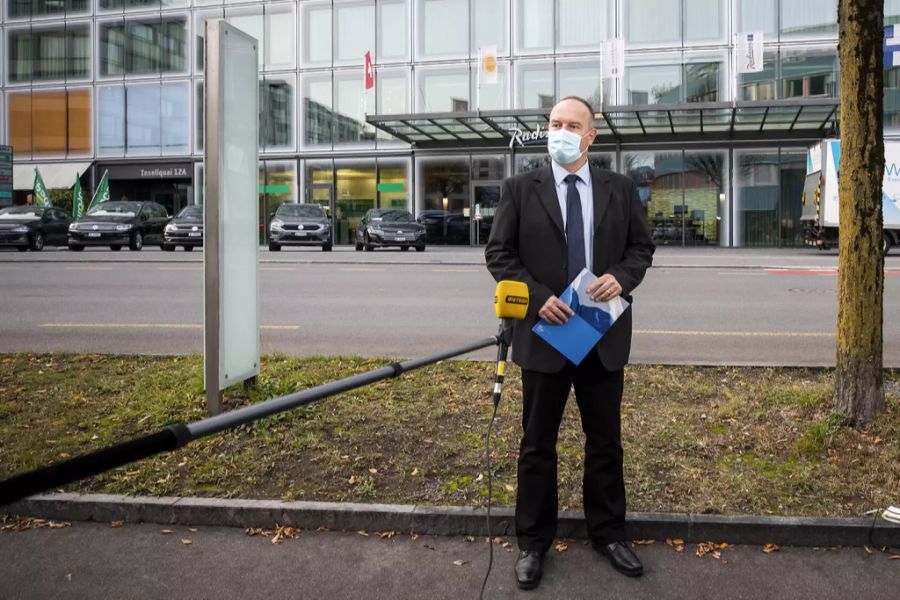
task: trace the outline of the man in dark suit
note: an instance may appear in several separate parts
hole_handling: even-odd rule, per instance
[[[520,551],[515,570],[518,584],[521,589],[534,589],[541,580],[543,558],[555,538],[558,507],[556,442],[565,404],[573,385],[586,438],[583,486],[583,501],[588,533],[596,550],[609,558],[613,567],[630,577],[642,574],[644,568],[625,541],[624,527],[626,507],[620,425],[620,406],[623,387],[623,369],[629,358],[632,320],[630,307],[577,367],[531,331],[538,319],[561,325],[574,313],[558,297],[584,267],[598,276],[588,289],[593,299],[606,302],[620,295],[627,301],[651,264],[654,248],[637,190],[630,178],[589,166],[586,151],[596,136],[591,105],[581,98],[567,97],[555,105],[550,114],[548,145],[552,165],[506,179],[485,252],[487,267],[496,280],[521,280],[529,286],[530,301],[527,318],[515,325],[512,341],[513,360],[523,369],[523,432],[518,463],[516,527]]]

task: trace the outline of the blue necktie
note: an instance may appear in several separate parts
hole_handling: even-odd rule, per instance
[[[568,279],[570,284],[586,266],[584,230],[583,219],[580,196],[575,184],[581,179],[576,174],[570,174],[563,179],[567,184],[566,206],[567,210],[566,224]]]

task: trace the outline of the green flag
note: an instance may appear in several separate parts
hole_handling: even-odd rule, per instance
[[[88,210],[89,210],[96,205],[109,200],[110,199],[109,188],[108,171],[105,171],[100,183],[89,205]]]
[[[83,192],[77,172],[76,173],[76,177],[73,192],[72,215],[73,219],[77,219],[81,217],[84,211],[84,201]]]
[[[51,204],[46,187],[45,186],[38,169],[35,167],[35,178],[33,186],[33,199],[36,206],[42,207],[51,206]]]

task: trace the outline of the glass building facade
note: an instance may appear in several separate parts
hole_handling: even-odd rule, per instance
[[[158,199],[172,212],[202,199],[204,30],[209,19],[225,19],[259,39],[260,224],[282,202],[316,202],[330,207],[339,244],[349,243],[361,216],[371,207],[406,207],[427,226],[430,243],[474,245],[485,243],[504,177],[548,164],[541,147],[511,149],[450,143],[444,148],[415,148],[366,122],[367,116],[458,112],[548,109],[558,98],[573,94],[585,97],[598,108],[740,101],[791,101],[838,96],[836,0],[4,0],[0,14],[0,143],[12,144],[16,163],[42,165],[90,164],[82,181],[91,190],[108,169],[113,198]],[[799,217],[806,147],[815,140],[734,140],[712,136],[662,142],[597,139],[590,161],[634,179],[658,244],[789,247],[800,244]],[[736,73],[734,34],[751,31],[765,34],[762,72]],[[900,136],[900,67],[885,72],[885,136]],[[601,44],[616,36],[625,40],[625,75],[619,79],[601,78]],[[485,45],[497,47],[498,83],[479,85],[478,54]],[[370,50],[375,68],[375,90],[364,91],[363,55]],[[885,0],[886,23],[900,23],[900,0]]]

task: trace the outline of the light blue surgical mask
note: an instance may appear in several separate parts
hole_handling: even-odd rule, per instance
[[[558,163],[562,165],[570,164],[578,160],[583,153],[580,149],[580,143],[585,134],[580,136],[572,132],[562,129],[549,131],[547,145],[548,151],[551,157]]]

